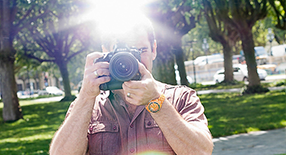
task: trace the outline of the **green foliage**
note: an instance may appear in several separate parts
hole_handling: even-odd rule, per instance
[[[286,6],[285,0],[270,0],[269,3],[272,9],[269,10],[270,14],[276,21],[275,20],[276,27],[282,30],[286,30],[286,19],[285,21],[286,15],[286,9],[285,4]]]

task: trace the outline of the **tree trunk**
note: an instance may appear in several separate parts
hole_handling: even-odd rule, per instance
[[[67,62],[63,61],[59,62],[57,64],[60,70],[61,75],[63,79],[63,83],[65,95],[67,97],[72,96],[71,93],[71,89],[70,84],[68,71],[67,66]]]
[[[157,39],[158,46],[157,47],[157,56],[154,62],[153,69],[152,73],[155,79],[162,82],[170,84],[176,84],[175,76],[174,61],[174,56],[172,55],[170,50],[171,50],[170,46],[167,42],[163,40]]]
[[[233,65],[232,58],[233,54],[229,42],[226,41],[225,43],[222,43],[223,47],[224,61],[224,65],[225,73],[224,71],[225,77],[224,81],[228,83],[228,82],[232,82],[234,80],[233,75]]]
[[[0,77],[0,82],[2,90],[2,95],[3,99],[2,99],[4,104],[3,111],[3,119],[5,122],[14,121],[23,118],[22,111],[19,105],[19,103],[17,95],[17,90],[16,83],[14,75],[14,59],[1,57],[4,55],[1,55],[0,66],[0,72],[1,76]]]
[[[187,77],[184,61],[184,55],[181,43],[181,40],[182,36],[175,36],[177,37],[173,37],[177,39],[173,40],[174,46],[173,45],[174,51],[173,51],[175,56],[177,67],[178,65],[178,70],[179,72],[181,85],[185,85],[188,86],[189,84],[188,79],[187,81]]]
[[[240,32],[241,39],[242,43],[242,46],[244,53],[247,66],[248,74],[249,86],[255,86],[260,85],[260,80],[257,71],[257,67],[255,55],[254,46],[253,36],[251,30],[243,31],[245,32]]]
[[[22,112],[19,103],[17,95],[17,90],[16,83],[14,75],[14,58],[15,52],[12,46],[13,39],[14,37],[13,33],[15,33],[11,30],[12,26],[12,22],[10,14],[10,1],[6,0],[2,1],[1,0],[0,9],[1,10],[0,17],[0,52],[0,81],[3,100],[4,105],[3,110],[3,119],[5,122],[10,121],[15,121],[22,118]]]

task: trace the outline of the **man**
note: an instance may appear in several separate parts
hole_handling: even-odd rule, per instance
[[[50,154],[104,154],[108,155],[117,154],[192,154],[200,155],[205,154],[211,154],[213,148],[212,137],[208,128],[206,118],[203,113],[204,109],[194,90],[185,86],[173,86],[161,83],[155,80],[151,75],[153,61],[156,57],[157,52],[156,49],[157,46],[151,24],[148,19],[138,21],[130,31],[113,38],[106,43],[102,48],[105,53],[113,50],[114,40],[119,39],[130,46],[134,46],[142,50],[140,63],[138,60],[139,70],[141,76],[141,80],[133,80],[124,82],[121,89],[109,91],[100,91],[99,86],[110,80],[109,63],[94,61],[104,56],[102,53],[96,52],[92,53],[87,56],[82,87],[78,97],[71,105],[66,118],[62,125],[55,135],[50,148]]]

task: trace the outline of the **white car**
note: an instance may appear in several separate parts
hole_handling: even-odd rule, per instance
[[[247,66],[245,65],[234,65],[233,67],[233,71],[234,79],[238,81],[248,81],[248,75]],[[224,79],[224,69],[221,69],[217,71],[214,75],[214,81],[217,83],[219,83],[223,81]],[[265,80],[266,76],[267,76],[267,72],[265,70],[261,69],[257,69],[257,70],[260,80]]]
[[[224,60],[223,55],[219,54],[213,54],[215,55],[200,56],[195,59],[194,62],[195,65],[202,66],[207,64],[211,64],[217,62],[223,62]]]
[[[49,86],[51,87],[46,87],[45,89],[49,94],[54,95],[62,95],[65,93],[63,91],[58,88],[54,86]]]
[[[271,55],[274,56],[282,56],[286,54],[286,44],[282,45],[274,46],[271,48]]]

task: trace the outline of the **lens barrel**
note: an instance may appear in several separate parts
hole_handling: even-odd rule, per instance
[[[134,55],[133,55],[129,52],[119,52],[121,53],[116,53],[111,59],[110,61],[109,68],[110,73],[113,78],[119,81],[128,81],[135,77],[138,72],[138,62]]]

